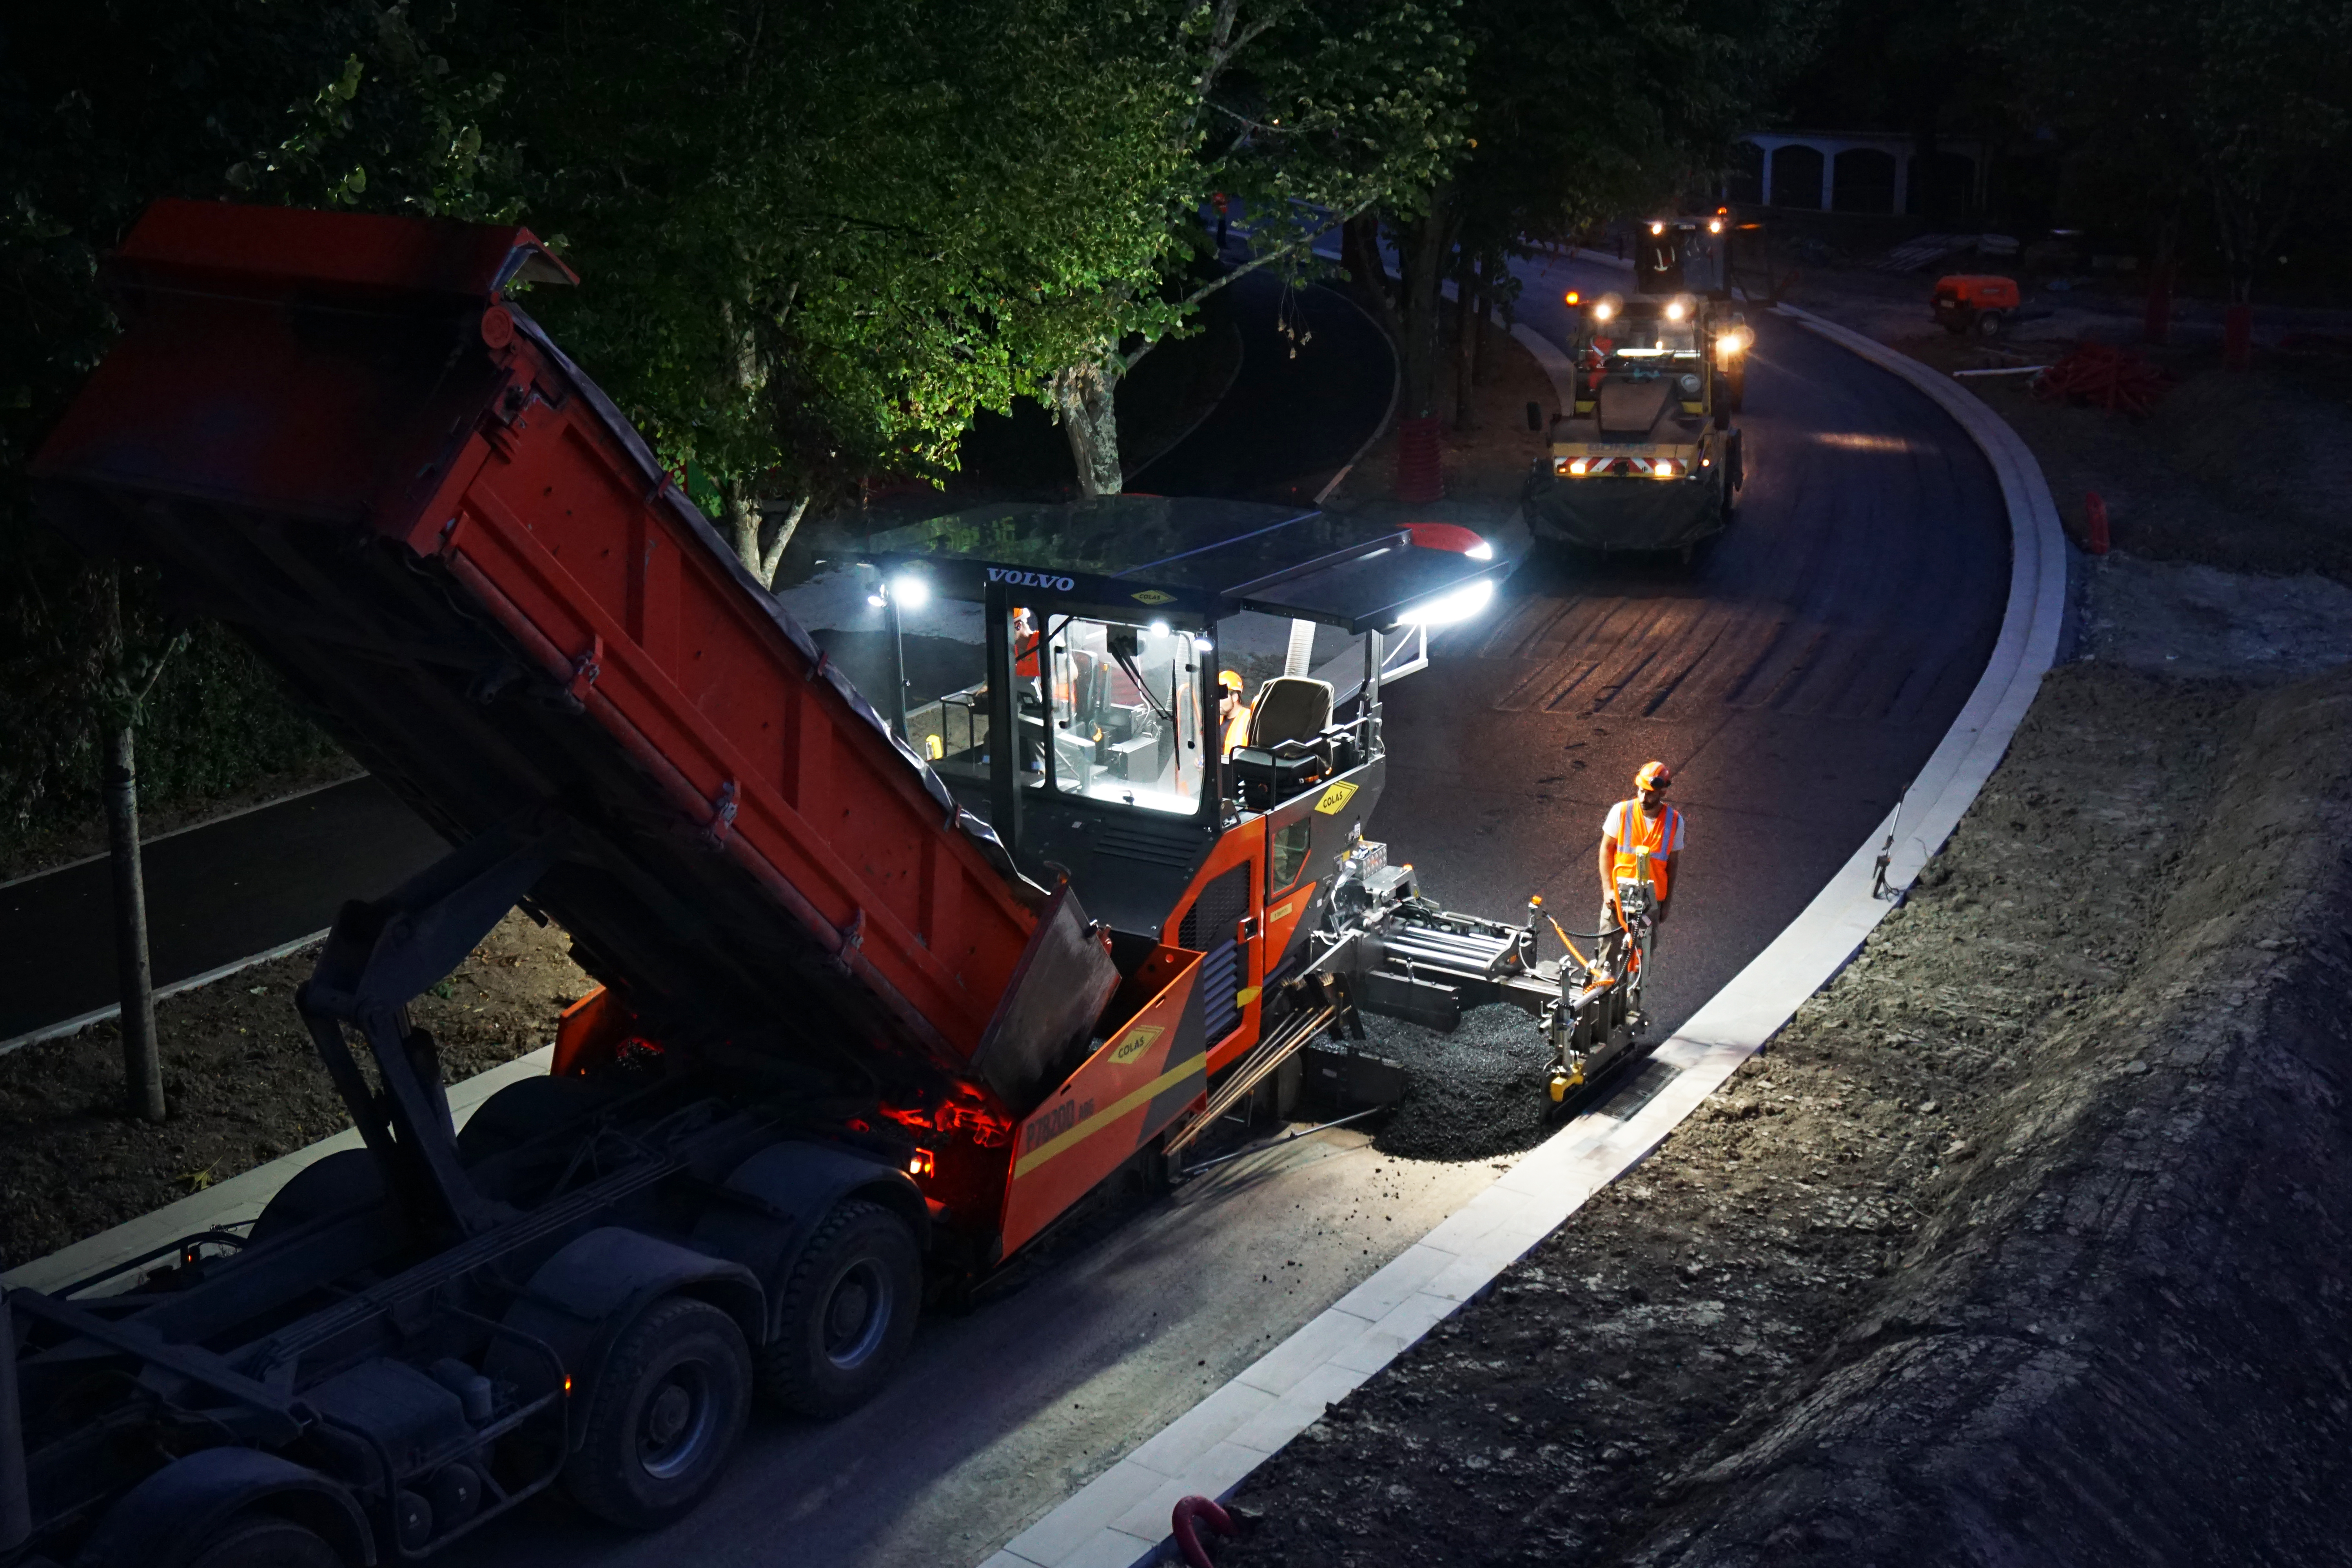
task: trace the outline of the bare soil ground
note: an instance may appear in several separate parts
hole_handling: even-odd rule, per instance
[[[1246,1483],[1240,1499],[1262,1521],[1221,1564],[1787,1562],[2237,1563],[2352,1560],[2335,1522],[2347,1495],[2344,1216],[2352,1211],[2352,1145],[2338,1108],[2352,891],[2335,838],[2352,819],[2352,678],[2336,676],[2250,699],[2242,687],[2082,664],[2054,672],[2003,766],[1919,886],[1838,981],[1652,1157]]]
[[[307,950],[163,1002],[157,1012],[170,1118],[159,1126],[131,1120],[121,1111],[122,1068],[119,1026],[110,1023],[0,1056],[0,1268],[28,1261],[350,1126],[348,1116],[293,1007],[293,994],[315,963],[316,952]],[[560,1011],[594,984],[570,959],[564,933],[510,912],[454,973],[415,1004],[413,1018],[438,1041],[446,1079],[453,1083],[550,1043]]]

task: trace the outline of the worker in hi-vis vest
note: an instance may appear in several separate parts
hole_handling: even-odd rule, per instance
[[[1219,675],[1220,701],[1219,719],[1223,731],[1223,743],[1224,753],[1229,756],[1234,749],[1246,744],[1254,707],[1243,700],[1244,681],[1235,670],[1224,669]]]
[[[1636,798],[1615,803],[1605,815],[1598,860],[1602,893],[1599,929],[1607,934],[1602,946],[1613,969],[1622,944],[1623,917],[1618,906],[1616,882],[1637,875],[1636,848],[1647,848],[1651,880],[1654,890],[1654,921],[1663,923],[1669,912],[1676,860],[1685,844],[1683,814],[1664,803],[1663,793],[1671,784],[1672,773],[1664,762],[1649,761],[1635,774]]]

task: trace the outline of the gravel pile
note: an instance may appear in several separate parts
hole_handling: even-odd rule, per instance
[[[1402,1102],[1375,1135],[1375,1147],[1388,1154],[1418,1159],[1466,1160],[1516,1152],[1539,1142],[1547,1131],[1543,1070],[1550,1057],[1533,1016],[1515,1007],[1499,1004],[1470,1010],[1451,1034],[1442,1034],[1402,1020],[1367,1016],[1365,1047],[1405,1065],[1410,1078]]]

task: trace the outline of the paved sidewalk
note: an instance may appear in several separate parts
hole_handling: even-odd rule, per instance
[[[150,841],[142,847],[154,978],[159,989],[186,982],[324,931],[344,900],[378,897],[446,852],[444,843],[381,783],[363,776]],[[0,1051],[110,1016],[119,1006],[110,863],[102,857],[0,887]]]

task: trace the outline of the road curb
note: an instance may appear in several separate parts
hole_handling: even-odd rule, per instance
[[[2067,595],[2065,544],[2049,488],[2028,447],[1995,413],[1948,378],[1860,334],[1784,305],[1781,313],[1917,388],[1961,426],[1993,468],[2011,525],[2012,577],[2000,633],[1977,687],[1903,799],[1792,923],[1652,1056],[1643,1071],[1658,1087],[1622,1121],[1599,1109],[1577,1118],[1381,1270],[987,1558],[981,1568],[1139,1568],[1168,1552],[1170,1510],[1183,1495],[1228,1498],[1252,1470],[1525,1255],[1602,1187],[1642,1161],[1847,963],[1895,902],[1873,896],[1876,856],[1890,836],[1888,885],[1905,889],[1953,830],[2000,759],[2056,654]]]

